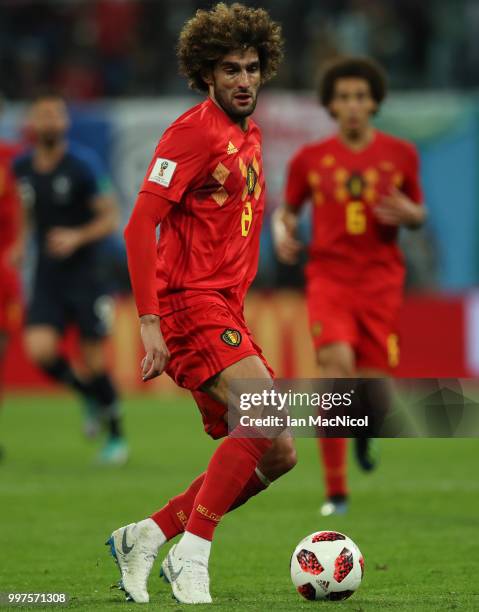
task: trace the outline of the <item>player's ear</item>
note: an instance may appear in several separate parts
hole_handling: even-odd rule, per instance
[[[201,77],[208,87],[212,86],[214,82],[213,77],[213,70],[211,69],[206,69],[201,73]]]
[[[333,101],[329,101],[331,102],[325,107],[329,114],[333,119],[335,119],[337,118],[337,114],[336,114]]]

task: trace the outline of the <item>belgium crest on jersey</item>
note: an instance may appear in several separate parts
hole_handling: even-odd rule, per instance
[[[351,196],[354,198],[360,198],[363,192],[365,186],[363,178],[361,174],[357,173],[353,173],[347,182],[347,187]]]
[[[257,175],[251,163],[247,168],[246,181],[247,188],[248,192],[248,196],[249,195],[253,194],[256,186],[257,180]]]
[[[221,335],[221,340],[230,346],[235,347],[240,346],[242,339],[241,333],[238,330],[227,328]]]

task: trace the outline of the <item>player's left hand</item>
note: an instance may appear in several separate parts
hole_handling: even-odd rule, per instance
[[[63,259],[72,255],[82,244],[82,234],[80,229],[76,228],[55,227],[47,234],[47,248],[50,255],[57,258]]]
[[[391,193],[383,198],[378,205],[373,208],[373,212],[379,222],[391,226],[399,226],[403,225],[412,227],[421,225],[424,219],[424,211],[423,207],[416,204],[403,193],[396,188],[394,188]]]

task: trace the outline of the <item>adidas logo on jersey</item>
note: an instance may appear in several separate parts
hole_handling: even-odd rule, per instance
[[[227,147],[227,154],[230,155],[231,155],[238,152],[238,150],[235,146],[230,140]]]

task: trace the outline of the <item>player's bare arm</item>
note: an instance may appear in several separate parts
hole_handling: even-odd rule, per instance
[[[48,234],[47,239],[49,253],[53,256],[59,258],[65,258],[70,256],[81,247],[89,243],[97,241],[113,233],[118,229],[119,221],[119,213],[117,201],[112,194],[103,194],[94,197],[92,203],[92,208],[95,215],[92,221],[82,226],[73,228],[63,227],[58,227],[52,228]]]
[[[404,226],[410,229],[418,229],[424,222],[426,218],[426,210],[423,205],[419,205],[414,202],[398,189],[393,189],[389,195],[384,197],[380,203],[373,209],[374,214],[379,222],[387,225],[396,226]]]
[[[286,204],[274,212],[272,216],[272,231],[274,246],[278,259],[283,263],[291,265],[296,263],[303,247],[301,243],[297,238],[298,216],[299,210]]]
[[[31,203],[20,183],[16,180],[16,191],[19,197],[18,218],[18,231],[16,239],[8,254],[9,262],[13,267],[20,267],[23,265],[25,258],[25,253],[27,241],[31,235],[33,226],[32,212]]]

